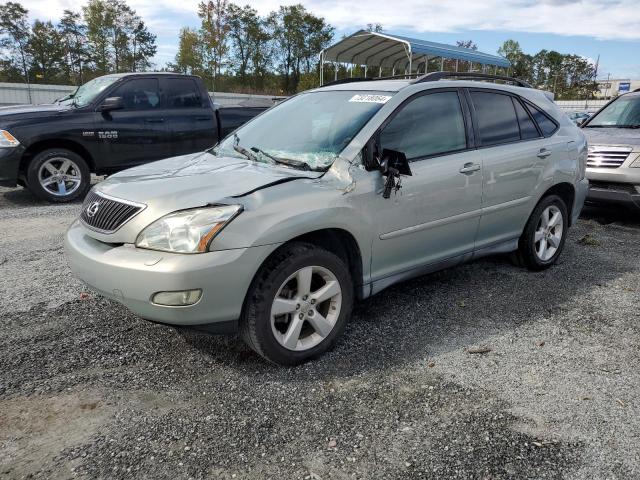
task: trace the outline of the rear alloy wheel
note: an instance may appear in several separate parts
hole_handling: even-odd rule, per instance
[[[90,172],[85,161],[80,156],[73,152],[65,149],[51,149],[38,153],[29,165],[27,175],[29,188],[35,195],[44,200],[52,202],[68,202],[85,195],[90,185]]]
[[[251,348],[270,361],[283,365],[296,365],[320,355],[333,347],[345,326],[353,305],[353,286],[349,270],[341,259],[327,250],[305,243],[292,243],[281,248],[261,267],[248,293],[240,323],[240,330],[244,339]]]
[[[520,240],[518,254],[520,261],[528,268],[532,270],[543,270],[554,264],[560,256],[565,243],[568,226],[568,217],[566,205],[562,199],[554,194],[542,199],[531,214]]]

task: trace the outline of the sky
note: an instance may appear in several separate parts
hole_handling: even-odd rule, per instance
[[[526,53],[534,54],[543,49],[581,55],[594,61],[600,56],[598,78],[625,78],[640,79],[640,0],[439,0],[258,0],[237,0],[240,5],[249,4],[263,16],[283,5],[302,3],[310,11],[324,18],[336,28],[336,39],[354,32],[370,23],[381,23],[385,31],[443,43],[453,43],[457,40],[472,39],[483,52],[494,54],[505,39],[517,40]],[[127,0],[128,4],[142,17],[157,38],[158,52],[154,60],[157,68],[174,59],[177,48],[179,29],[184,26],[198,27],[197,6],[199,0]],[[65,9],[78,10],[83,3],[76,0],[18,0],[29,10],[32,19],[57,21]]]

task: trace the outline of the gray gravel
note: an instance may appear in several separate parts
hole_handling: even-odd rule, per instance
[[[266,364],[234,337],[214,337],[144,322],[117,304],[91,294],[81,299],[82,285],[71,277],[61,251],[62,234],[79,210],[79,204],[58,207],[39,203],[23,190],[0,189],[0,475],[4,478],[263,478],[361,478],[606,479],[640,477],[640,315],[637,308],[640,288],[640,215],[591,209],[571,232],[559,266],[536,274],[512,266],[504,257],[491,258],[401,284],[358,305],[342,342],[322,360],[287,370]],[[488,354],[468,353],[476,347],[488,347]]]

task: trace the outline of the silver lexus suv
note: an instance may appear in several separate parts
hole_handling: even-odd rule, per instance
[[[450,78],[442,72],[411,80],[380,80],[336,84],[298,94],[258,116],[209,151],[169,159],[123,171],[98,184],[87,196],[80,217],[66,233],[65,248],[72,271],[94,290],[121,303],[141,317],[157,322],[221,332],[239,331],[250,347],[269,361],[293,366],[333,348],[349,319],[354,301],[369,297],[397,282],[491,254],[515,252],[522,265],[534,271],[552,266],[562,252],[568,228],[578,219],[587,191],[585,172],[587,146],[583,134],[549,99],[546,93],[522,86]]]
[[[640,209],[640,90],[619,96],[603,108],[582,125],[589,144],[589,150],[587,164],[587,174],[590,184],[587,200],[591,202],[606,203],[617,203]]]

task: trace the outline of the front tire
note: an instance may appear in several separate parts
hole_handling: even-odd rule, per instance
[[[30,162],[27,169],[27,184],[30,191],[40,199],[50,202],[60,203],[69,202],[85,196],[90,186],[91,175],[88,165],[82,157],[74,152],[61,148],[54,148],[45,150],[37,154]]]
[[[540,201],[529,218],[519,242],[519,248],[517,254],[519,262],[531,270],[538,271],[546,269],[556,263],[564,247],[568,229],[568,214],[566,205],[560,196],[550,195]]]
[[[344,262],[335,254],[311,244],[298,242],[283,246],[260,268],[248,292],[240,322],[240,333],[247,344],[256,352],[271,362],[287,366],[297,365],[319,356],[332,348],[343,331],[353,308],[353,285],[350,273]]]

